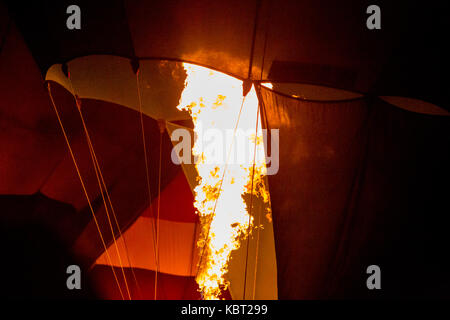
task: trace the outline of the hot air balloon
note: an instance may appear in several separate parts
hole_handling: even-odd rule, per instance
[[[7,223],[42,224],[55,233],[75,261],[84,266],[99,297],[109,299],[203,299],[210,280],[220,287],[220,295],[213,293],[214,298],[239,299],[298,299],[378,296],[366,288],[366,268],[374,263],[386,271],[388,297],[445,295],[449,286],[436,284],[449,260],[440,254],[446,240],[446,189],[438,186],[448,180],[449,138],[448,98],[443,91],[446,50],[436,30],[446,25],[438,5],[423,9],[407,3],[379,3],[383,14],[381,30],[369,30],[366,25],[368,3],[356,1],[337,3],[330,1],[133,1],[119,0],[104,2],[80,1],[81,29],[71,30],[66,27],[68,1],[46,1],[23,5],[9,0],[1,8],[1,129],[0,190]],[[213,173],[213,204],[238,181],[247,192],[247,197],[221,203],[224,211],[236,212],[235,203],[247,208],[235,223],[217,223],[211,233],[213,215],[201,213],[199,192],[207,179],[196,164],[178,164],[173,162],[174,132],[180,128],[198,134],[197,117],[187,93],[193,83],[203,96],[213,94],[213,108],[229,103],[238,122],[258,131],[267,129],[265,156],[277,156],[280,166],[273,175],[255,174],[255,157],[244,170],[245,181],[229,175],[225,165]],[[217,252],[210,245],[223,226],[240,245],[227,242]],[[220,260],[224,251],[226,268],[219,267],[221,280],[205,271],[215,261],[204,252]],[[196,83],[195,73],[205,72],[206,80]],[[422,279],[420,285],[407,282],[412,275]],[[272,144],[271,129],[277,130],[279,141]],[[253,191],[263,184],[266,196]],[[417,20],[430,22],[416,25]]]

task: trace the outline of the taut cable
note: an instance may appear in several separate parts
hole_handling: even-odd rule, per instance
[[[70,154],[73,162],[81,184],[83,190],[87,200],[94,221],[98,232],[108,260],[120,293],[122,300],[124,300],[124,296],[114,268],[112,265],[112,261],[107,249],[98,221],[95,214],[90,200],[82,177],[76,160],[72,149],[65,129],[56,106],[53,96],[51,92],[51,87],[49,81],[47,84],[47,88],[50,98],[53,107],[59,123],[67,145]]]

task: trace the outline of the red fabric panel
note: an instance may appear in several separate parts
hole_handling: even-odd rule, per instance
[[[57,134],[58,130],[54,115],[51,111],[48,97],[43,85],[43,80],[38,68],[15,26],[12,22],[8,33],[2,33],[4,43],[0,55],[0,146],[0,174],[2,178],[0,182],[0,194],[31,194],[37,192],[57,164],[64,151],[61,136]]]
[[[194,197],[183,171],[180,171],[177,175],[167,186],[158,197],[153,200],[151,207],[147,208],[142,214],[142,216],[149,217],[156,217],[158,206],[158,199],[160,202],[160,219],[181,222],[198,222],[199,220],[198,216],[195,212],[194,204]]]
[[[140,216],[129,228],[122,233],[122,237],[118,239],[116,243],[112,243],[107,252],[105,252],[94,262],[97,264],[104,264],[116,266],[131,266],[151,270],[157,270],[164,273],[182,276],[191,276],[196,274],[198,262],[200,255],[200,250],[196,245],[200,231],[200,227],[194,223],[183,223],[166,220],[160,220],[157,224],[154,219]],[[155,230],[157,225],[159,229],[158,244],[158,266],[156,263],[156,256],[155,254],[156,244]],[[117,253],[118,248],[119,256]]]

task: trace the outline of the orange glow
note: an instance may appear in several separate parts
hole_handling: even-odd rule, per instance
[[[261,197],[266,204],[270,198],[263,179],[266,171],[262,130],[258,112],[258,101],[254,86],[244,99],[242,95],[242,81],[221,73],[200,66],[184,63],[183,65],[187,73],[187,77],[178,108],[180,110],[188,110],[193,120],[196,139],[192,152],[198,158],[195,165],[199,176],[198,184],[195,188],[195,207],[199,215],[202,228],[198,244],[203,255],[196,280],[205,299],[219,299],[221,290],[228,286],[225,276],[227,272],[231,253],[240,247],[242,241],[251,233],[254,226],[254,220],[250,213],[248,195],[252,190],[253,161],[256,164],[253,179],[253,193],[255,197]],[[211,147],[211,143],[205,144],[204,132],[221,134],[227,131],[232,133],[229,139],[217,139],[224,152],[223,162],[218,161],[217,149]],[[255,139],[255,130],[258,122],[258,133]],[[242,112],[238,115],[242,104]],[[238,157],[242,161],[235,161]]]

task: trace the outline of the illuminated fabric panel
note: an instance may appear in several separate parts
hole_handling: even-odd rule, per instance
[[[195,223],[186,223],[159,219],[159,249],[158,262],[159,272],[182,276],[195,276],[199,253],[196,246],[196,240],[198,236],[198,229]],[[123,239],[118,238],[117,243],[119,249],[119,253],[124,267],[130,267],[130,261],[132,267],[151,270],[156,270],[155,251],[155,234],[153,230],[156,226],[156,219],[140,217],[121,235],[126,241],[126,251]],[[117,266],[121,265],[114,243],[108,249],[112,265]],[[97,259],[96,264],[110,264],[105,252]],[[129,262],[127,258],[129,255]]]
[[[280,165],[278,173],[269,177],[278,271],[278,291],[280,299],[295,299],[372,297],[365,286],[367,266],[378,262],[395,281],[384,289],[383,297],[390,296],[414,297],[423,295],[425,284],[407,284],[415,271],[406,271],[398,267],[407,264],[416,266],[414,270],[430,274],[434,268],[429,265],[430,257],[445,264],[446,260],[439,257],[444,245],[444,226],[448,220],[446,210],[448,203],[444,186],[449,177],[449,117],[435,115],[435,107],[424,109],[428,114],[413,112],[398,108],[379,99],[361,99],[342,103],[302,101],[281,96],[268,89],[261,88],[267,128],[278,128],[280,137],[279,153]],[[440,287],[437,276],[429,279],[428,285]],[[436,248],[429,252],[418,248]],[[436,290],[438,296],[446,291]]]

